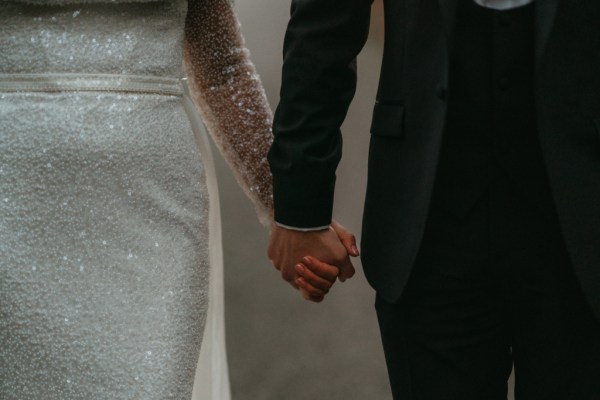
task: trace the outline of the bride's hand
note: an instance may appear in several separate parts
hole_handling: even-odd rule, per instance
[[[318,303],[322,301],[339,276],[340,270],[336,267],[323,262],[313,257],[308,256],[303,258],[301,263],[297,264],[295,268],[298,277],[295,281],[296,285],[305,299],[311,301]]]
[[[340,241],[350,256],[355,257],[359,257],[359,252],[358,248],[356,244],[356,239],[354,235],[335,220],[332,220],[331,227],[337,235]],[[341,268],[338,278],[343,282],[347,279],[351,278],[355,273],[354,267],[350,264],[349,268]]]

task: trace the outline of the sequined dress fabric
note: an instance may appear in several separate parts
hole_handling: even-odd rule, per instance
[[[183,31],[187,5],[184,1],[145,3],[140,2],[100,4],[89,1],[50,3],[41,1],[26,3],[0,1],[0,399],[190,399],[207,314],[209,277],[209,193],[206,160],[200,149],[181,92]]]

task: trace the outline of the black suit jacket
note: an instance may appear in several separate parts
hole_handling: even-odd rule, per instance
[[[445,120],[448,72],[457,0],[385,0],[385,46],[378,93],[372,120],[368,180],[362,236],[362,261],[368,281],[386,300],[393,301],[400,296],[420,245],[429,206]],[[341,156],[341,125],[355,90],[356,76],[355,59],[367,38],[371,0],[292,0],[291,17],[285,39],[281,99],[274,120],[275,140],[269,156],[273,174],[276,221],[292,226],[306,227],[327,225],[331,219],[336,166]],[[600,316],[600,0],[536,0],[535,89],[539,135],[553,193],[567,246],[580,282],[595,312]]]

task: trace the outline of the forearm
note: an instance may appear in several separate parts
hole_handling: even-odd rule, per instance
[[[188,77],[191,95],[208,129],[216,144],[233,170],[243,189],[256,205],[263,223],[269,223],[272,213],[271,176],[266,156],[272,141],[271,126],[272,119],[270,109],[262,85],[253,65],[250,61],[231,5],[228,0],[191,0],[189,5],[186,27],[185,64]]]

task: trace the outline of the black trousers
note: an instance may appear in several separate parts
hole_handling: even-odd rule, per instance
[[[514,362],[517,400],[600,400],[600,322],[596,320],[583,297],[569,261],[556,217],[541,212],[521,194],[508,177],[498,170],[488,189],[466,216],[459,218],[445,209],[439,195],[435,193],[423,243],[405,292],[395,305],[377,298],[376,306],[394,399],[407,400],[497,400],[507,398],[507,381]]]

